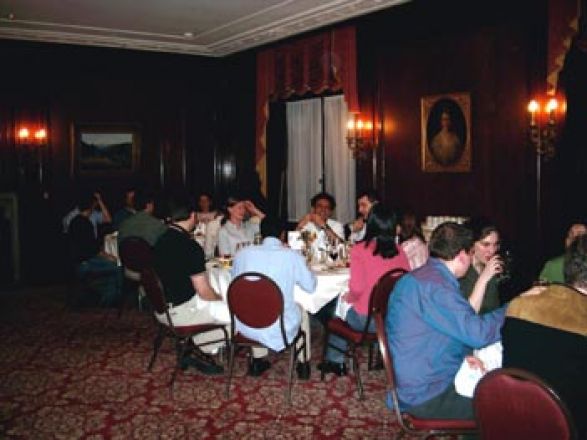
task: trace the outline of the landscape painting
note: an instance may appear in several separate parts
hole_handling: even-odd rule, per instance
[[[75,129],[72,165],[74,165],[72,171],[77,174],[120,174],[131,173],[136,170],[138,154],[138,131],[130,127],[110,126],[88,126],[79,126]]]

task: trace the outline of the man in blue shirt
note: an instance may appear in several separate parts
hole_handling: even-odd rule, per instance
[[[261,273],[272,279],[279,287],[283,295],[284,305],[284,324],[287,340],[291,341],[297,333],[300,326],[306,331],[306,335],[309,339],[309,325],[307,316],[294,301],[294,286],[297,284],[307,292],[314,292],[316,285],[316,277],[308,268],[303,257],[297,252],[283,245],[282,240],[284,233],[283,224],[276,219],[266,216],[261,223],[260,230],[264,239],[260,246],[249,246],[244,248],[236,254],[233,263],[232,274],[233,278],[243,273],[252,271]],[[237,321],[237,328],[244,336],[259,341],[276,352],[285,349],[278,321],[268,328],[260,329],[252,329]],[[309,379],[310,371],[309,363],[298,362],[297,369],[299,378]],[[252,368],[265,370],[270,366],[266,360],[254,358]]]
[[[431,257],[425,265],[403,276],[398,282],[390,298],[386,323],[386,329],[396,372],[399,398],[402,408],[415,416],[430,418],[446,418],[473,419],[472,400],[457,394],[454,385],[454,378],[465,356],[469,355],[473,349],[483,347],[500,339],[500,330],[504,320],[505,306],[485,315],[478,315],[460,293],[458,279],[466,273],[471,263],[471,249],[474,243],[471,231],[457,223],[447,222],[436,228],[431,236],[429,247]]]

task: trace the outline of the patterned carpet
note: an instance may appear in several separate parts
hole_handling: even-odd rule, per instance
[[[147,372],[146,367],[151,351],[155,328],[148,313],[133,310],[127,311],[119,319],[116,311],[94,310],[74,311],[64,308],[64,289],[53,288],[0,294],[0,438],[23,439],[338,439],[377,439],[392,438],[398,427],[390,411],[384,406],[384,372],[362,369],[366,397],[364,401],[357,400],[354,376],[329,377],[322,383],[315,367],[320,351],[320,327],[313,327],[315,345],[311,380],[294,383],[292,407],[287,407],[284,397],[287,363],[285,355],[272,358],[273,367],[260,378],[247,377],[244,357],[237,362],[230,399],[224,397],[224,376],[207,377],[192,369],[178,375],[173,398],[167,386],[175,362],[170,341],[165,343],[152,372]]]

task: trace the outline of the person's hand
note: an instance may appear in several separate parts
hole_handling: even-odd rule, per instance
[[[483,278],[488,281],[495,275],[501,273],[503,270],[503,262],[499,255],[495,255],[490,258],[480,274],[479,278]]]
[[[245,200],[244,203],[244,205],[247,211],[252,214],[256,213],[257,209],[253,202],[252,202],[249,200]]]
[[[102,201],[101,194],[98,192],[94,192],[94,198],[95,198],[97,202],[101,202]]]
[[[537,295],[541,293],[548,288],[546,287],[548,286],[543,286],[537,285],[539,286],[534,286],[524,292],[519,295],[522,296],[530,296]]]
[[[309,214],[310,218],[310,221],[314,223],[317,227],[322,228],[326,223],[323,219],[322,217],[317,214],[314,213],[310,213],[312,214]]]
[[[354,232],[356,232],[360,231],[363,227],[365,223],[364,219],[361,217],[360,217],[354,221],[351,226],[351,230]]]
[[[470,368],[474,370],[480,370],[482,374],[483,373],[486,373],[486,369],[482,361],[478,358],[472,355],[470,355],[465,357],[465,359]]]

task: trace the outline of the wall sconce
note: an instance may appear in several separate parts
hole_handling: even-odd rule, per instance
[[[374,149],[377,145],[373,137],[373,122],[369,120],[366,121],[361,119],[356,115],[352,115],[347,124],[347,134],[346,138],[348,147],[352,152],[355,158],[370,149]]]
[[[557,122],[557,118],[564,113],[564,108],[554,96],[546,100],[542,100],[543,104],[537,99],[532,99],[528,104],[527,108],[530,116],[529,127],[529,139],[538,156],[548,160],[554,157],[556,150]]]
[[[27,158],[34,154],[33,147],[37,146],[36,152],[37,158],[36,170],[39,184],[43,186],[43,176],[44,172],[43,167],[43,152],[41,147],[45,145],[47,141],[48,135],[47,129],[43,127],[38,127],[33,130],[25,126],[22,126],[16,130],[16,143],[23,147],[19,154],[19,166],[21,178],[25,179],[25,171]]]

